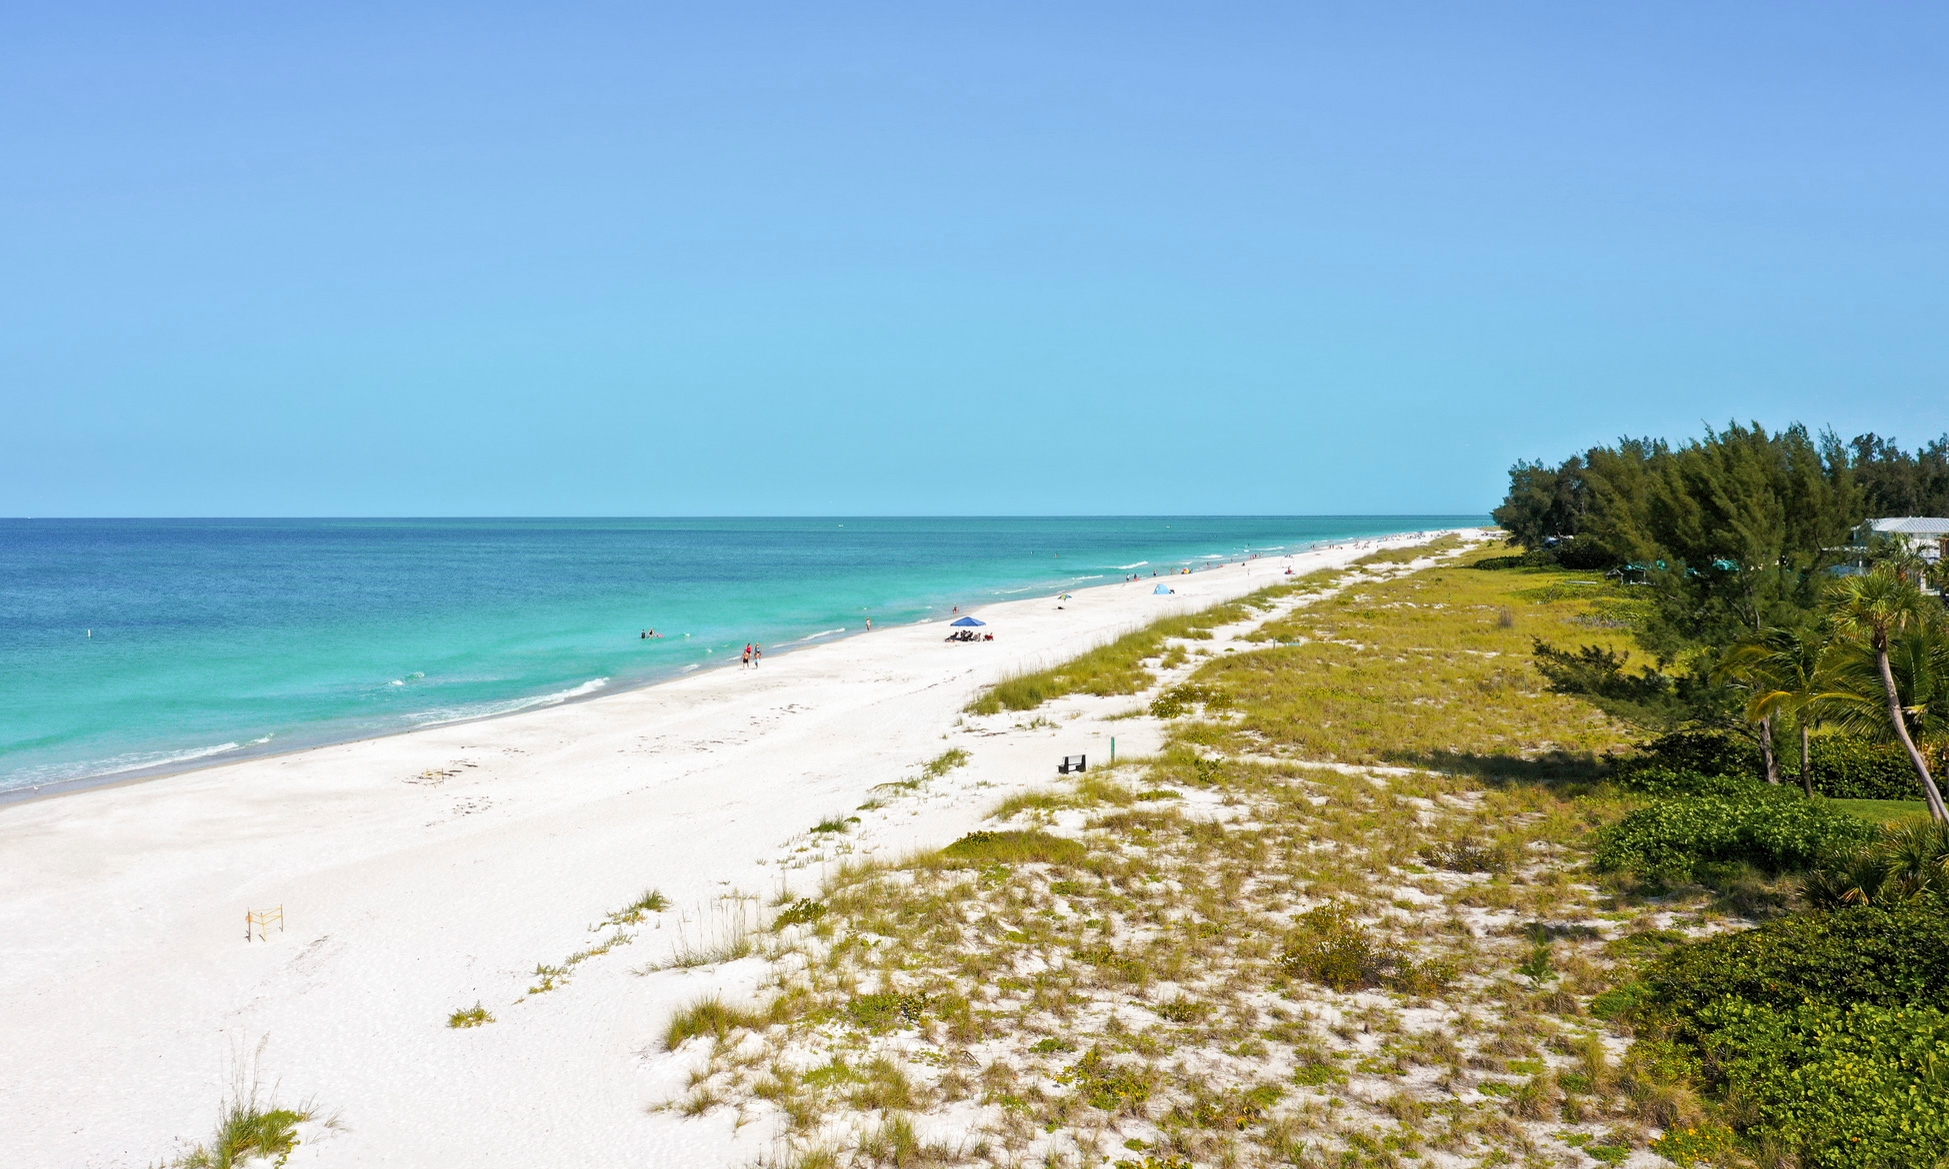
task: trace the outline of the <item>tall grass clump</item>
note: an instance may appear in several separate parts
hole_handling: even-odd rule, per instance
[[[736,1030],[762,1028],[766,1022],[764,1015],[728,1005],[715,994],[694,1001],[678,1010],[666,1028],[664,1038],[665,1050],[674,1050],[690,1038],[705,1035],[721,1040]]]
[[[1036,830],[1013,830],[1009,831],[979,831],[968,834],[942,850],[942,855],[951,860],[1010,864],[1017,863],[1081,864],[1088,857],[1088,850],[1081,842]]]
[[[1149,688],[1157,679],[1143,661],[1164,655],[1168,639],[1209,640],[1212,628],[1245,620],[1277,598],[1302,587],[1295,582],[1276,585],[1241,599],[1214,606],[1192,614],[1167,617],[1119,637],[1058,666],[1016,675],[993,685],[966,708],[968,713],[987,714],[1035,709],[1044,702],[1072,694],[1087,694],[1101,697],[1133,694]]]
[[[453,1029],[462,1029],[476,1027],[496,1021],[494,1016],[484,1008],[483,1004],[478,1001],[470,1008],[457,1009],[449,1015],[447,1026]]]
[[[266,1100],[254,1059],[248,1072],[240,1069],[234,1077],[231,1092],[221,1105],[216,1130],[209,1144],[200,1144],[170,1162],[172,1169],[232,1169],[260,1157],[277,1157],[279,1165],[299,1145],[298,1126],[315,1119],[315,1109],[308,1104],[293,1108],[279,1107],[274,1099]]]

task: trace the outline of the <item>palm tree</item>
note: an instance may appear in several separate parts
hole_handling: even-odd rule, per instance
[[[1890,642],[1911,631],[1918,632],[1932,624],[1932,614],[1917,586],[1890,566],[1878,566],[1867,574],[1843,578],[1831,601],[1828,615],[1837,633],[1856,639],[1873,654],[1886,703],[1887,720],[1912,761],[1920,780],[1932,819],[1938,823],[1949,823],[1949,811],[1909,730],[1908,721],[1890,662]]]
[[[1800,779],[1807,796],[1814,796],[1810,747],[1810,727],[1822,706],[1849,696],[1837,693],[1830,639],[1820,633],[1788,627],[1775,627],[1758,633],[1736,645],[1720,665],[1718,672],[1749,687],[1752,693],[1744,713],[1749,721],[1761,724],[1769,782],[1778,782],[1771,746],[1772,728],[1778,718],[1791,716],[1798,725],[1800,740]]]

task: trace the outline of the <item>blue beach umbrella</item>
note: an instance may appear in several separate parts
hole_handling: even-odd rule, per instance
[[[965,616],[951,623],[951,626],[982,626],[986,623],[970,616]]]

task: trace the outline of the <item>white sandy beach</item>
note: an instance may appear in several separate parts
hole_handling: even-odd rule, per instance
[[[1062,754],[1144,754],[1159,742],[1152,720],[1103,721],[1131,700],[1096,702],[1088,714],[1032,729],[990,719],[979,735],[955,722],[979,688],[1019,669],[1053,664],[1158,616],[1200,608],[1275,583],[1282,574],[1347,562],[1397,538],[1086,590],[1061,604],[1047,596],[981,608],[995,643],[946,644],[944,622],[890,628],[768,659],[755,672],[732,667],[580,703],[0,807],[0,928],[8,959],[0,968],[0,1162],[14,1166],[144,1166],[167,1159],[180,1139],[206,1139],[235,1067],[262,1043],[261,1072],[285,1103],[311,1098],[340,1128],[310,1126],[290,1165],[424,1167],[745,1165],[767,1148],[767,1132],[735,1132],[723,1110],[693,1121],[647,1108],[682,1089],[684,1063],[657,1048],[671,1010],[706,990],[747,993],[760,973],[757,960],[637,974],[728,913],[734,890],[768,906],[784,890],[812,892],[836,847],[893,853],[944,844],[970,829],[1007,792],[1049,781]],[[595,940],[590,927],[652,886],[673,903],[636,928],[634,943],[581,962],[563,987],[524,998],[538,963],[557,964]],[[951,746],[971,752],[969,765],[875,811],[856,811],[877,785],[905,779]],[[245,911],[282,906],[287,928],[247,944]],[[486,1027],[450,1030],[447,1015],[480,1000],[498,1019]],[[830,814],[861,818],[850,834],[811,837],[806,830]]]

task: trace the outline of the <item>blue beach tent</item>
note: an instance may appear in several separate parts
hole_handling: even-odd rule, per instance
[[[1174,590],[1163,584],[1158,584],[1153,591],[1153,595],[1170,595],[1174,594]]]
[[[965,616],[951,623],[951,626],[962,626],[967,627],[982,626],[986,623],[970,616]]]

